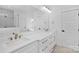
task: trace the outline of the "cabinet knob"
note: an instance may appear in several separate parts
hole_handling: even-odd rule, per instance
[[[42,42],[42,44],[46,43],[48,40],[46,40]]]
[[[79,32],[79,29],[78,30]]]
[[[60,30],[63,32],[65,32],[65,30]]]

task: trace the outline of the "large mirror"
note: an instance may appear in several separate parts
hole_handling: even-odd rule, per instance
[[[19,27],[24,30],[29,31],[43,30],[48,30],[49,26],[49,14],[51,13],[49,10],[48,12],[46,8],[48,7],[43,6],[45,7],[41,6],[30,6],[26,5],[28,6],[24,5],[23,6],[21,5],[6,5],[4,6],[0,6],[0,28],[14,28]]]

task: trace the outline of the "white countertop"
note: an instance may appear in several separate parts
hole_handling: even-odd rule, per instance
[[[7,45],[4,43],[0,43],[0,52],[5,53],[11,52],[24,46],[33,42],[37,40],[41,40],[42,39],[55,32],[55,29],[52,33],[50,32],[39,31],[33,32],[24,32],[23,35],[24,37],[21,39],[12,43],[8,45]]]

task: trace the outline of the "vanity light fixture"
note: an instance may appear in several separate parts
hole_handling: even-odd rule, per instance
[[[53,12],[52,11],[48,9],[48,8],[44,6],[45,7],[43,7],[40,9],[49,13]]]

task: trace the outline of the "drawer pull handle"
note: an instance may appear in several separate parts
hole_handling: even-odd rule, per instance
[[[41,43],[43,44],[49,40],[46,40]]]
[[[65,32],[65,30],[62,30],[62,32]]]
[[[44,49],[41,50],[43,51],[47,49],[47,45]]]

